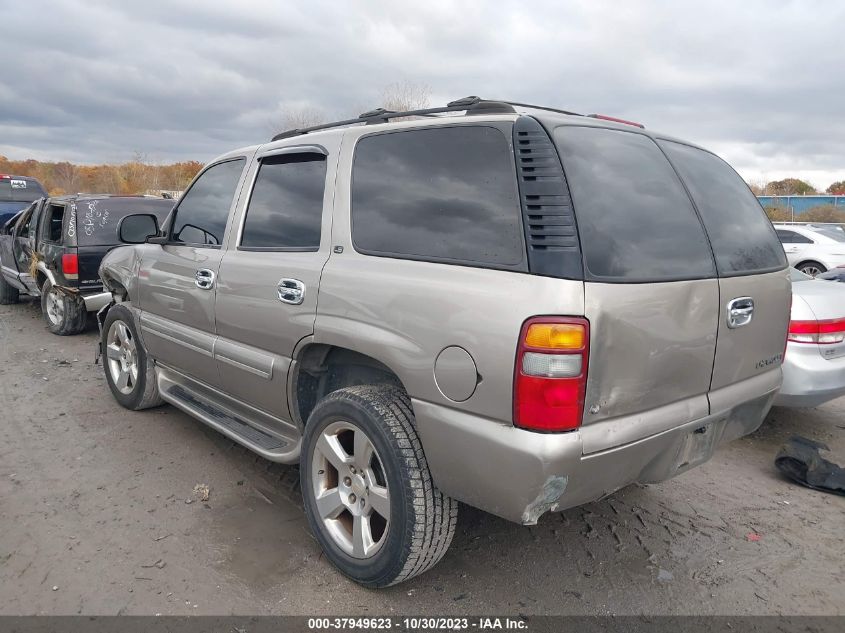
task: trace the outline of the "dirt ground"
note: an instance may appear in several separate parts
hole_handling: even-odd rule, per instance
[[[825,442],[845,460],[845,399],[811,410],[774,409],[758,433],[721,448],[711,462],[663,484],[630,487],[601,502],[543,517],[535,528],[522,527],[464,506],[451,550],[434,570],[405,584],[379,591],[362,589],[338,574],[321,555],[301,512],[296,470],[272,465],[239,448],[171,406],[134,414],[119,407],[110,395],[100,367],[93,364],[96,328],[76,337],[57,337],[46,331],[36,304],[0,307],[0,614],[385,614],[845,614],[845,498],[806,489],[781,479],[772,464],[780,443],[795,433]],[[197,483],[209,486],[209,499],[203,503],[193,491]]]

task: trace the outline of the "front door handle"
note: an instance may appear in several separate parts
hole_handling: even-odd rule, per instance
[[[298,305],[303,303],[305,297],[306,287],[302,281],[290,278],[284,278],[279,281],[277,288],[278,298],[281,302],[294,305]]]
[[[195,279],[195,283],[198,288],[203,289],[209,289],[213,288],[215,280],[215,272],[209,269],[200,269],[196,271]]]
[[[754,302],[752,297],[739,297],[730,301],[727,306],[727,324],[729,328],[734,329],[746,325],[752,321],[754,310]]]

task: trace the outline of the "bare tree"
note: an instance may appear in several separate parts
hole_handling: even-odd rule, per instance
[[[80,169],[76,165],[66,162],[61,162],[56,164],[53,173],[53,178],[55,185],[61,192],[69,194],[78,192],[80,187],[81,179]]]
[[[311,106],[301,106],[299,107],[291,107],[283,109],[278,117],[271,120],[270,125],[272,132],[275,133],[282,131],[309,127],[323,123],[326,119],[325,114],[320,110]]]
[[[382,90],[382,107],[388,110],[399,112],[427,108],[429,104],[431,90],[428,85],[406,81],[391,83]]]

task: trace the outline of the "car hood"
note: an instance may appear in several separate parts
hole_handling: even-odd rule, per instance
[[[845,285],[834,281],[812,280],[804,280],[792,283],[793,299],[791,316],[792,320],[802,320],[813,319],[822,320],[837,319],[845,317]]]

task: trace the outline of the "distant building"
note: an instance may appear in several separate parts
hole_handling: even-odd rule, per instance
[[[845,195],[797,195],[793,196],[756,196],[763,207],[781,207],[792,212],[796,216],[818,206],[831,205],[841,207],[845,210]]]

